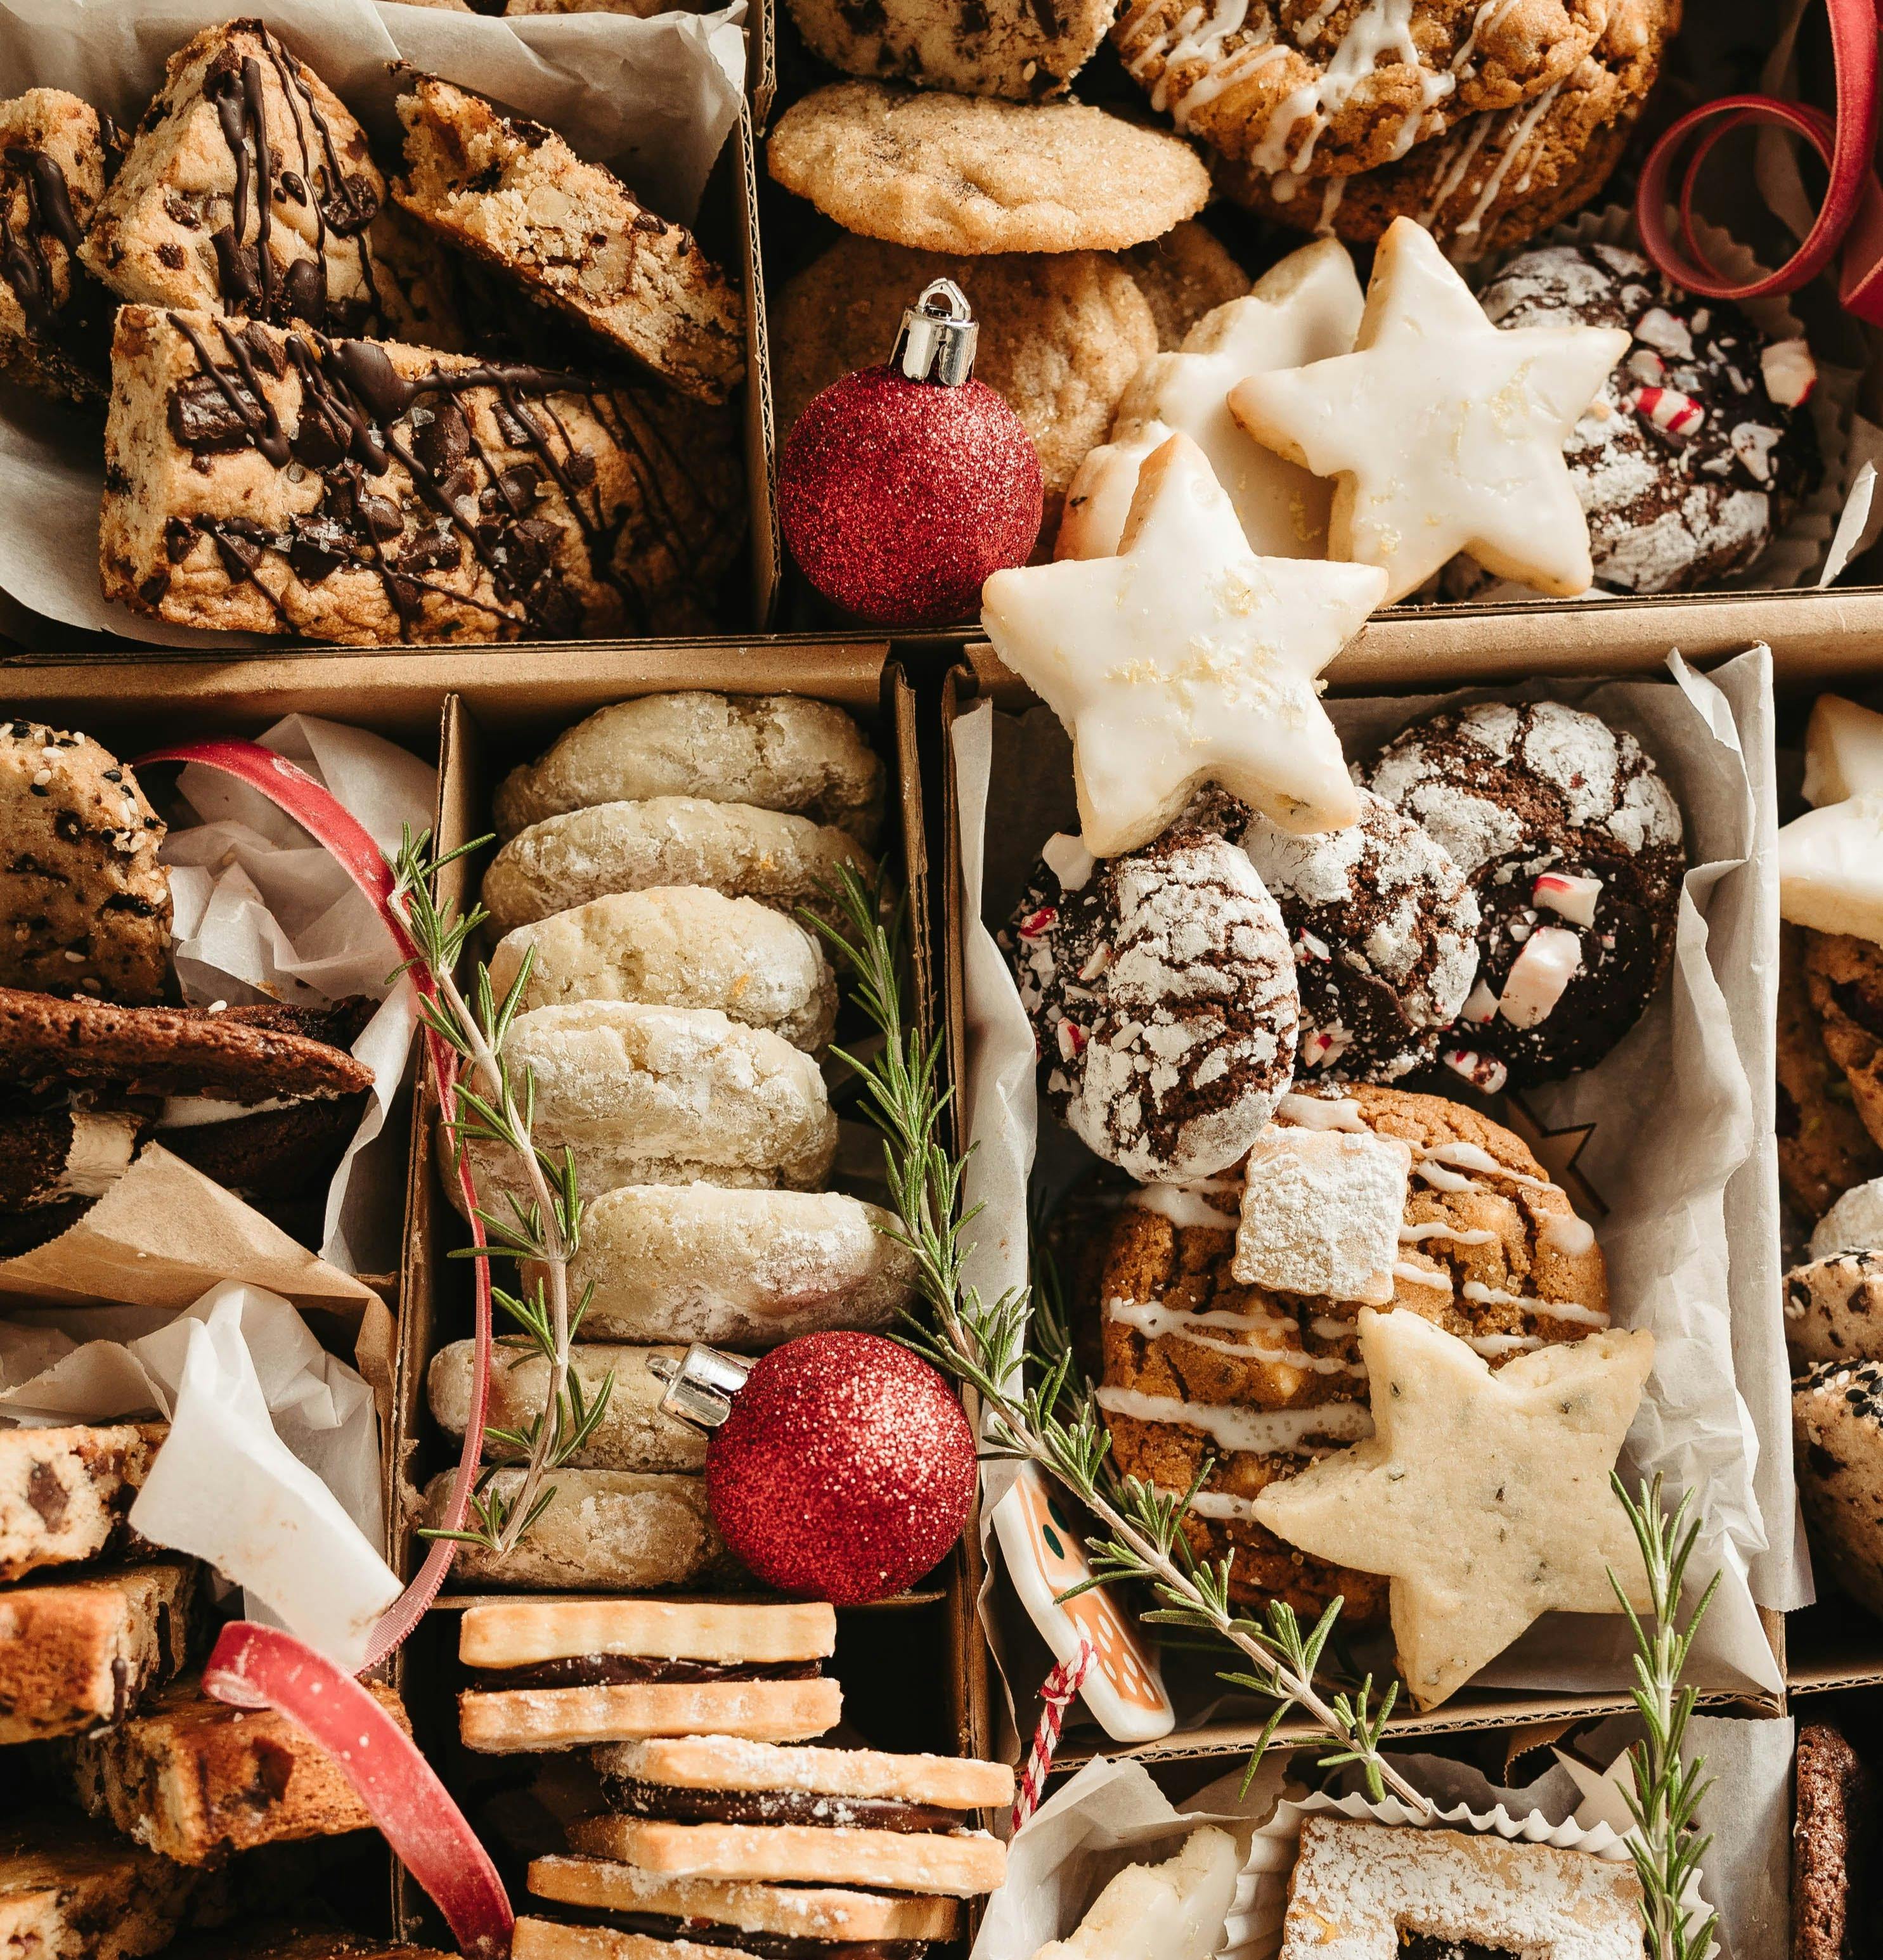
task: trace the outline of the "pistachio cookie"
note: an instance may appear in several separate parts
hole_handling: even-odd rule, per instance
[[[1207,170],[1182,141],[1092,107],[1070,103],[1024,105],[854,80],[827,85],[798,101],[781,117],[766,146],[769,174],[850,231],[928,250],[970,253],[1124,249],[1158,237],[1202,208],[1210,193]]]
[[[1310,7],[1263,0],[1231,14],[1203,18],[1190,0],[1134,0],[1122,13],[1112,35],[1125,65],[1157,110],[1225,155],[1302,177],[1342,175],[1385,164],[1474,112],[1505,109],[1535,100],[1571,73],[1596,42],[1609,14],[1607,0],[1529,0],[1529,5],[1484,6],[1480,0],[1339,0]]]
[[[1365,786],[1423,824],[1470,880],[1479,905],[1480,975],[1463,1007],[1455,1046],[1443,1054],[1447,1064],[1487,1090],[1552,1079],[1600,1061],[1638,1020],[1671,963],[1684,858],[1679,809],[1652,762],[1632,735],[1562,703],[1484,702],[1408,727],[1360,773]]]
[[[1329,1566],[1280,1543],[1254,1519],[1254,1500],[1266,1485],[1372,1432],[1356,1329],[1362,1303],[1409,1309],[1464,1339],[1493,1363],[1546,1344],[1575,1341],[1608,1323],[1605,1266],[1591,1231],[1516,1136],[1474,1112],[1435,1097],[1362,1086],[1338,1096],[1294,1093],[1282,1099],[1263,1147],[1313,1157],[1344,1146],[1330,1177],[1286,1184],[1258,1171],[1187,1185],[1145,1187],[1111,1213],[1090,1311],[1102,1316],[1104,1364],[1099,1399],[1120,1470],[1180,1491],[1214,1459],[1185,1526],[1197,1555],[1215,1561],[1232,1551],[1231,1595],[1247,1604],[1284,1599],[1302,1614],[1317,1614],[1337,1592],[1347,1597],[1343,1623],[1383,1618],[1386,1582]],[[1310,1290],[1306,1259],[1291,1273],[1287,1255],[1362,1240],[1384,1226],[1387,1292],[1324,1278]],[[1368,1158],[1396,1157],[1396,1183],[1357,1176]]]
[[[1104,440],[1120,399],[1159,342],[1155,315],[1132,273],[1114,258],[1093,251],[950,257],[846,234],[787,282],[772,313],[777,425],[787,432],[812,397],[846,373],[884,359],[910,298],[935,278],[952,278],[964,291],[980,327],[975,373],[1012,407],[1034,442],[1040,463],[1049,535],[1064,495],[1086,453]]]
[[[788,0],[792,16],[811,52],[848,75],[906,81],[920,87],[1030,103],[1057,97],[1102,43],[1115,11],[1115,0],[873,0],[865,6],[851,0]]]

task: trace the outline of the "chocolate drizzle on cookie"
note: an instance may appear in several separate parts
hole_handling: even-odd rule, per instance
[[[958,1831],[967,1822],[961,1812],[939,1806],[804,1790],[713,1790],[604,1775],[602,1782],[612,1808],[623,1815],[674,1822],[771,1825],[797,1825],[836,1829],[866,1829],[912,1835]]]
[[[15,234],[7,220],[4,202],[0,201],[0,272],[19,302],[30,333],[42,337],[53,330],[59,310],[48,241],[57,241],[70,256],[76,253],[81,236],[63,171],[56,159],[40,150],[11,146],[3,153],[8,169],[19,173],[27,198],[27,216],[23,236]]]
[[[473,1671],[471,1688],[485,1691],[517,1689],[558,1689],[595,1685],[805,1680],[818,1678],[821,1664],[817,1660],[765,1664],[713,1662],[617,1653],[597,1653],[557,1657],[515,1667],[490,1668]]]

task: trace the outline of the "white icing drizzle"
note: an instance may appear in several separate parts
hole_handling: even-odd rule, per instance
[[[1467,1337],[1467,1344],[1481,1356],[1490,1360],[1513,1352],[1534,1351],[1544,1345],[1540,1337],[1506,1333],[1490,1333]]]
[[[1236,1222],[1235,1215],[1210,1204],[1204,1193],[1211,1189],[1235,1188],[1223,1180],[1210,1180],[1203,1183],[1159,1184],[1139,1187],[1125,1201],[1133,1208],[1154,1212],[1181,1229],[1209,1229],[1234,1231]]]
[[[1609,1316],[1604,1310],[1589,1308],[1576,1302],[1547,1299],[1502,1290],[1475,1281],[1467,1281],[1462,1289],[1464,1298],[1475,1304],[1512,1305],[1539,1315],[1602,1328],[1609,1325]]]
[[[1347,180],[1344,176],[1333,176],[1326,180],[1324,186],[1320,215],[1315,229],[1317,235],[1330,234],[1333,231],[1335,217],[1343,199]]]
[[[1417,1243],[1432,1238],[1440,1238],[1467,1245],[1482,1245],[1496,1242],[1499,1235],[1490,1230],[1461,1228],[1442,1221],[1429,1221],[1416,1224],[1403,1225],[1398,1235],[1401,1243]]]
[[[1518,1184],[1544,1189],[1554,1188],[1550,1180],[1504,1166],[1479,1146],[1461,1141],[1424,1147],[1419,1151],[1423,1159],[1508,1179]]]
[[[1474,54],[1480,35],[1493,26],[1516,4],[1516,0],[1483,0],[1467,36],[1450,65],[1453,75],[1461,74]]]
[[[1191,1499],[1188,1508],[1191,1513],[1200,1517],[1222,1520],[1254,1521],[1256,1517],[1256,1500],[1225,1493],[1205,1491],[1198,1492]],[[1169,1497],[1182,1497],[1184,1492],[1159,1485],[1160,1494]]]
[[[1107,1319],[1133,1327],[1151,1339],[1170,1336],[1258,1365],[1281,1367],[1321,1374],[1364,1375],[1362,1365],[1337,1356],[1311,1355],[1296,1347],[1267,1348],[1217,1338],[1190,1331],[1197,1327],[1218,1327],[1255,1332],[1266,1328],[1292,1334],[1295,1325],[1281,1316],[1242,1315],[1227,1311],[1190,1312],[1167,1307],[1160,1303],[1136,1303],[1114,1299],[1106,1307]]]
[[[1336,1402],[1317,1407],[1269,1411],[1231,1405],[1206,1405],[1106,1385],[1096,1391],[1099,1406],[1107,1412],[1149,1423],[1181,1425],[1203,1430],[1222,1449],[1265,1454],[1298,1449],[1310,1439],[1337,1443],[1358,1441],[1373,1433],[1369,1409],[1358,1402]]]
[[[1276,1112],[1278,1118],[1302,1128],[1318,1130],[1337,1130],[1359,1132],[1368,1129],[1356,1101],[1350,1098],[1328,1099],[1291,1093],[1282,1097]]]
[[[1429,230],[1440,212],[1459,187],[1488,134],[1493,119],[1487,114],[1473,117],[1462,128],[1462,141],[1459,132],[1449,135],[1439,148],[1439,163],[1428,199],[1419,214],[1418,221]]]
[[[1446,1272],[1422,1268],[1402,1260],[1395,1263],[1393,1270],[1394,1279],[1445,1291],[1449,1296],[1454,1290],[1452,1279]]]
[[[1544,1223],[1538,1234],[1541,1242],[1567,1257],[1577,1258],[1588,1252],[1595,1244],[1595,1230],[1586,1220],[1572,1214],[1552,1217]]]
[[[1540,120],[1560,93],[1563,84],[1560,81],[1550,86],[1523,109],[1508,111],[1502,136],[1503,148],[1467,217],[1454,229],[1454,236],[1475,234],[1515,160],[1527,148]]]

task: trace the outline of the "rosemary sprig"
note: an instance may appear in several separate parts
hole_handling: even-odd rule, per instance
[[[1647,1576],[1652,1628],[1649,1631],[1611,1571],[1611,1580],[1637,1642],[1633,1697],[1646,1733],[1629,1751],[1633,1788],[1626,1793],[1634,1827],[1628,1840],[1642,1890],[1652,1960],[1700,1960],[1713,1941],[1718,1916],[1691,1913],[1681,1896],[1712,1842],[1695,1825],[1696,1809],[1711,1783],[1703,1779],[1703,1758],[1683,1764],[1682,1744],[1697,1691],[1681,1681],[1693,1636],[1720,1581],[1717,1572],[1683,1622],[1681,1602],[1686,1570],[1698,1537],[1699,1522],[1692,1517],[1692,1492],[1684,1494],[1670,1517],[1663,1513],[1662,1478],[1658,1474],[1642,1484],[1637,1502],[1615,1474],[1612,1483],[1632,1525]]]
[[[448,1126],[460,1157],[474,1142],[495,1145],[517,1160],[524,1191],[504,1192],[508,1214],[476,1209],[488,1242],[454,1253],[456,1257],[515,1259],[521,1277],[518,1291],[491,1284],[492,1301],[516,1325],[503,1344],[546,1360],[550,1376],[542,1408],[516,1430],[487,1426],[485,1436],[524,1458],[524,1475],[514,1493],[506,1494],[494,1481],[499,1465],[484,1465],[471,1496],[466,1527],[455,1531],[423,1529],[421,1535],[474,1545],[499,1556],[515,1550],[553,1501],[556,1487],[546,1480],[582,1449],[604,1415],[614,1383],[612,1370],[590,1393],[571,1368],[571,1349],[589,1306],[592,1286],[571,1306],[568,1267],[580,1245],[583,1208],[572,1152],[554,1158],[532,1141],[534,1078],[527,1067],[519,1085],[503,1052],[510,1029],[526,995],[534,953],[527,950],[514,983],[498,1000],[487,966],[477,964],[468,1001],[454,977],[467,940],[489,916],[480,903],[461,915],[436,902],[436,877],[444,867],[489,841],[483,838],[433,858],[429,834],[406,829],[395,864],[392,902],[404,917],[436,996],[419,995],[419,1010],[427,1027],[460,1058],[457,1116]]]
[[[1215,1564],[1195,1558],[1182,1525],[1209,1464],[1180,1496],[1117,1471],[1109,1459],[1110,1440],[1089,1384],[1075,1366],[1063,1313],[1051,1300],[1037,1318],[1031,1376],[1026,1368],[1031,1289],[1016,1287],[988,1303],[965,1275],[972,1243],[964,1236],[979,1210],[960,1208],[967,1157],[951,1153],[942,1138],[948,1094],[939,1084],[939,1039],[926,1043],[906,1020],[902,995],[900,907],[886,921],[878,899],[846,868],[829,895],[843,923],[804,913],[851,969],[855,998],[884,1039],[874,1060],[836,1051],[858,1077],[865,1105],[884,1133],[886,1173],[899,1226],[891,1233],[913,1258],[919,1292],[935,1314],[933,1322],[912,1317],[905,1342],[962,1383],[985,1405],[990,1454],[1035,1463],[1072,1494],[1100,1527],[1087,1542],[1097,1586],[1126,1580],[1148,1586],[1159,1603],[1148,1619],[1218,1636],[1238,1650],[1242,1666],[1223,1678],[1272,1698],[1276,1704],[1250,1760],[1251,1776],[1282,1719],[1297,1706],[1317,1725],[1326,1764],[1357,1763],[1375,1801],[1390,1791],[1418,1815],[1431,1815],[1433,1805],[1395,1770],[1378,1746],[1397,1691],[1395,1682],[1375,1702],[1370,1676],[1350,1693],[1323,1694],[1314,1673],[1342,1603],[1337,1599],[1306,1633],[1289,1608],[1277,1603],[1260,1620],[1237,1611],[1228,1598],[1229,1558]]]

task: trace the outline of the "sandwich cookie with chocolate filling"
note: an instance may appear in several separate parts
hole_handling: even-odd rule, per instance
[[[891,1890],[967,1896],[996,1891],[1005,1879],[1005,1846],[973,1824],[974,1811],[1012,1803],[1014,1776],[1007,1765],[948,1757],[824,1748],[782,1748],[722,1735],[696,1735],[599,1748],[592,1754],[612,1811],[571,1825],[572,1848],[653,1873],[719,1880],[881,1886]]]
[[[473,1686],[460,1697],[461,1738],[468,1748],[489,1754],[544,1750],[708,1731],[758,1742],[802,1739],[825,1732],[840,1720],[843,1700],[838,1682],[820,1675],[820,1661],[834,1651],[835,1614],[824,1602],[771,1604],[630,1600],[495,1603],[467,1608],[460,1627],[460,1658],[473,1672]]]

